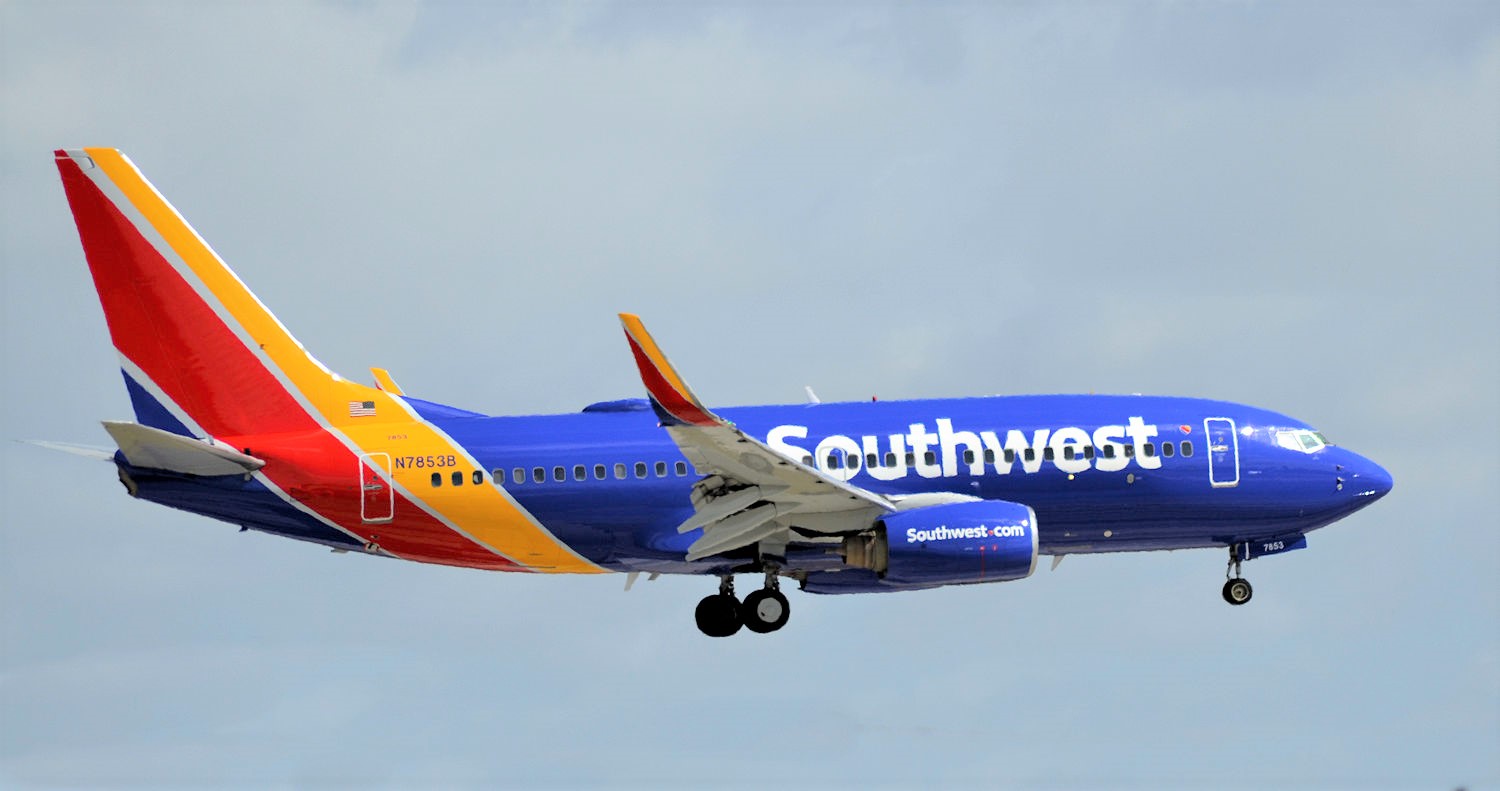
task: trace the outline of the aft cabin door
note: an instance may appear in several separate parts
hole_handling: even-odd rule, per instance
[[[383,523],[393,520],[394,492],[391,482],[391,456],[385,453],[375,453],[360,456],[361,517],[364,523]]]
[[[1226,418],[1207,418],[1205,422],[1205,431],[1208,444],[1209,474],[1211,485],[1216,488],[1235,487],[1239,481],[1239,467],[1237,434],[1233,420]]]

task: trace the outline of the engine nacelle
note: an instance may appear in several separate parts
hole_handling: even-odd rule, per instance
[[[844,551],[847,564],[877,572],[885,583],[897,585],[931,585],[1021,580],[1034,572],[1038,551],[1035,513],[1030,507],[1014,502],[991,500],[934,505],[889,514],[876,524],[875,532],[845,538]]]

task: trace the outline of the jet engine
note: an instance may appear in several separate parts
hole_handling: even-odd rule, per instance
[[[1007,581],[1027,578],[1034,570],[1038,553],[1035,512],[1026,505],[1007,501],[991,500],[932,505],[889,514],[876,523],[872,531],[844,538],[843,551],[847,565],[875,571],[886,585],[926,585]]]

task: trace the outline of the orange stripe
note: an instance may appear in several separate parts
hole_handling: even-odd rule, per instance
[[[708,412],[682,379],[645,327],[638,315],[623,313],[619,315],[625,327],[642,351],[661,375],[681,399],[689,403],[704,413]]]
[[[307,352],[123,155],[112,149],[92,148],[84,150],[202,283],[319,416],[366,454],[382,452],[397,456],[455,455],[467,459],[467,452],[423,421],[413,420],[389,393],[342,379],[326,369]],[[496,486],[433,489],[427,479],[430,470],[398,470],[396,481],[448,522],[494,552],[540,571],[602,573],[603,569],[580,556],[545,530]],[[375,401],[377,417],[350,417],[347,404],[352,401]],[[394,432],[391,422],[401,423]]]

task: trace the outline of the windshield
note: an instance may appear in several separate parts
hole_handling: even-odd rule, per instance
[[[1289,449],[1311,454],[1331,444],[1321,433],[1304,429],[1278,431],[1276,435],[1278,445]]]

